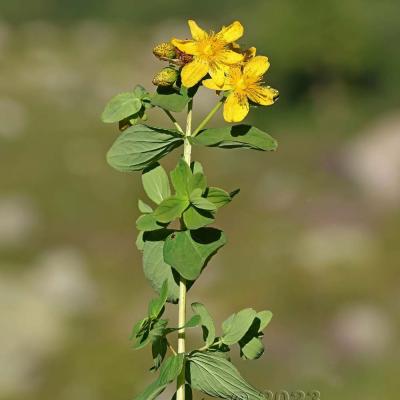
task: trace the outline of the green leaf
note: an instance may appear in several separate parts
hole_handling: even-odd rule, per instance
[[[192,161],[191,164],[191,169],[193,173],[193,174],[200,173],[204,174],[204,171],[202,166],[200,162],[196,161]]]
[[[170,222],[180,217],[185,210],[189,205],[189,200],[183,197],[172,196],[162,201],[153,214],[157,221],[165,223]]]
[[[270,311],[262,311],[258,313],[257,312],[256,319],[257,317],[260,321],[260,325],[259,330],[260,332],[264,330],[267,327],[271,320],[273,316],[273,313]]]
[[[154,164],[144,169],[142,176],[142,181],[144,189],[148,197],[157,204],[159,204],[171,195],[168,177],[163,167],[159,163],[154,163]]]
[[[168,358],[163,364],[160,369],[160,373],[158,379],[150,385],[140,394],[134,400],[153,400],[163,392],[167,386],[175,380],[179,375],[183,367],[184,359],[184,354],[178,354],[178,355]]]
[[[154,95],[152,95],[151,100],[152,105],[174,112],[181,112],[185,108],[191,98],[185,93],[181,93],[173,88],[163,88],[159,87]]]
[[[247,400],[257,400],[266,399],[262,393],[246,382],[234,365],[223,357],[213,353],[194,352],[188,358],[187,379],[193,388],[202,392],[210,396],[215,397],[234,400],[240,398],[244,398]]]
[[[188,164],[182,159],[180,159],[177,165],[174,170],[172,170],[170,174],[172,183],[177,195],[184,197],[188,197],[190,193],[188,189],[190,182],[192,178],[192,172]]]
[[[136,222],[136,226],[138,230],[143,231],[152,231],[162,229],[164,226],[158,223],[156,219],[153,214],[146,214],[139,216]]]
[[[175,232],[166,239],[164,247],[164,260],[176,270],[186,279],[191,280],[197,279],[213,254],[226,243],[226,238],[223,232],[217,229],[211,228],[202,228],[198,230]]]
[[[200,209],[209,211],[213,211],[217,209],[217,207],[214,203],[203,197],[199,196],[195,192],[194,196],[190,195],[190,202],[196,207]]]
[[[247,125],[236,125],[234,126],[228,126],[220,128],[212,128],[203,130],[196,136],[191,139],[193,144],[198,144],[210,147],[231,148],[246,148],[265,151],[273,151],[277,149],[277,142],[271,136],[255,127]]]
[[[168,334],[179,330],[183,328],[192,328],[196,327],[201,324],[201,319],[200,315],[197,315],[197,314],[193,316],[181,327],[168,328],[166,331],[166,334]]]
[[[208,187],[206,191],[206,198],[211,202],[218,208],[222,207],[228,203],[232,200],[232,197],[225,191],[221,189],[214,187]]]
[[[192,303],[191,307],[192,307],[193,311],[201,317],[201,323],[203,330],[203,337],[205,341],[207,346],[211,346],[215,340],[216,334],[214,322],[211,316],[203,304],[199,303]]]
[[[167,279],[168,283],[168,301],[174,303],[178,301],[179,297],[179,276],[164,260],[163,255],[164,239],[173,231],[164,229],[162,232],[147,233],[144,235],[143,256],[143,267],[145,276],[150,282],[153,289],[160,293],[163,284]],[[155,236],[156,233],[159,236]]]
[[[241,347],[241,357],[245,359],[254,360],[260,358],[264,352],[264,346],[261,340],[257,337],[252,337],[249,341],[245,342]]]
[[[223,323],[222,327],[223,329],[222,342],[228,346],[237,343],[241,339],[242,339],[253,323],[253,322],[256,317],[256,311],[250,308],[241,311],[231,316]]]
[[[159,337],[152,341],[152,348],[153,366],[152,370],[158,370],[165,357],[167,350],[167,339],[164,337]]]
[[[117,95],[111,99],[109,103],[106,106],[102,114],[102,121],[106,123],[114,123],[124,119],[134,114],[138,113],[142,106],[141,100],[137,97],[135,93],[131,92],[126,92]]]
[[[215,221],[213,214],[211,212],[197,209],[193,206],[190,206],[183,214],[183,220],[185,225],[187,229],[194,230],[209,225]]]
[[[144,214],[152,213],[153,211],[152,207],[147,204],[141,200],[139,198],[138,203],[138,207],[139,211],[143,213]]]
[[[110,149],[107,154],[107,160],[110,166],[119,171],[125,172],[129,172],[141,170],[160,159],[174,149],[180,146],[183,142],[182,138],[177,132],[163,129],[151,127],[139,124],[128,128],[118,137]]]
[[[188,190],[189,193],[193,192],[193,190],[198,189],[203,193],[205,190],[207,186],[207,182],[205,177],[203,173],[199,172],[193,174],[189,181]]]
[[[150,318],[155,318],[159,317],[161,312],[163,309],[168,297],[168,280],[166,280],[163,284],[158,298],[151,301],[149,307],[149,311],[148,313]]]
[[[142,231],[140,231],[137,236],[136,243],[135,241],[136,246],[139,251],[143,251],[144,246],[144,242],[143,238],[144,232]]]

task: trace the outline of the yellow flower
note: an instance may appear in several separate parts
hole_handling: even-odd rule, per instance
[[[198,83],[208,72],[214,82],[219,86],[223,86],[225,79],[225,73],[229,67],[243,61],[243,55],[229,49],[228,45],[241,37],[244,30],[242,25],[237,20],[227,27],[223,27],[219,33],[208,33],[201,29],[192,19],[188,21],[193,40],[186,40],[172,39],[171,43],[180,50],[185,53],[193,56],[193,60],[184,66],[181,73],[182,84],[187,87],[191,87]]]
[[[226,80],[222,88],[212,79],[203,80],[203,85],[209,89],[218,90],[230,91],[225,101],[223,114],[224,118],[227,122],[238,122],[243,120],[247,115],[249,111],[249,100],[260,105],[272,105],[279,94],[278,91],[270,87],[263,86],[261,81],[262,77],[269,68],[268,58],[264,56],[255,56],[245,63],[243,67],[232,67],[227,74]]]

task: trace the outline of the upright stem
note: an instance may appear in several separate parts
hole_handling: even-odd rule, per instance
[[[185,344],[185,328],[184,328],[186,321],[186,292],[187,294],[186,280],[181,277],[180,280],[178,322],[178,326],[182,328],[178,332],[178,353],[185,353],[186,349]],[[186,132],[184,142],[184,159],[189,166],[191,161],[191,145],[188,139],[191,135],[192,115],[192,109],[193,99],[188,104],[188,108],[186,128]],[[177,400],[185,400],[185,363],[177,380]]]

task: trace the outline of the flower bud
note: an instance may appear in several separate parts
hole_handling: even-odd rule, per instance
[[[152,83],[157,86],[168,87],[166,86],[171,86],[175,83],[179,76],[179,72],[175,69],[172,67],[166,67],[161,70],[161,71],[157,73],[153,79]]]
[[[157,57],[161,59],[174,59],[176,56],[176,49],[171,43],[167,42],[158,45],[154,47],[153,52],[153,54]]]

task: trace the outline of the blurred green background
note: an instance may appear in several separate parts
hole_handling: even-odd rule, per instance
[[[241,194],[219,214],[218,225],[228,232],[229,244],[214,258],[188,299],[205,303],[219,322],[236,310],[250,306],[272,310],[275,315],[264,340],[267,348],[264,358],[254,362],[237,361],[244,376],[257,387],[274,391],[320,390],[322,399],[398,399],[400,364],[400,244],[400,50],[400,2],[393,0],[301,1],[297,0],[243,1],[189,1],[0,0],[0,399],[80,400],[130,399],[154,378],[146,370],[152,364],[149,351],[130,351],[128,337],[132,324],[143,315],[152,292],[141,271],[140,255],[134,245],[137,196],[143,196],[139,174],[121,175],[106,166],[104,155],[116,136],[117,128],[101,124],[99,117],[106,101],[118,92],[129,90],[138,82],[152,90],[151,78],[162,66],[151,54],[152,45],[175,36],[189,37],[186,20],[192,17],[207,29],[215,29],[238,18],[246,27],[243,45],[255,45],[260,53],[268,55],[272,66],[266,77],[268,84],[280,90],[281,98],[275,106],[255,110],[247,120],[268,132],[280,141],[279,151],[273,154],[237,150],[195,149],[194,157],[204,163],[210,184],[230,189],[241,188]],[[194,104],[197,122],[215,102],[213,93],[204,92]],[[151,124],[169,124],[163,115],[153,111]],[[164,161],[168,168],[173,166],[180,152],[175,152]],[[165,392],[161,398],[169,400],[171,392]],[[219,116],[212,124],[223,123]]]

